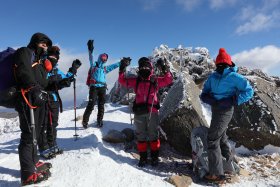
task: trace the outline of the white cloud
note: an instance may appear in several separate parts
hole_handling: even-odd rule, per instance
[[[233,61],[239,66],[243,66],[247,67],[251,69],[260,69],[266,73],[270,74],[276,67],[280,67],[280,48],[276,46],[272,45],[268,45],[268,46],[261,47],[257,47],[249,50],[243,51],[232,56]]]
[[[202,1],[200,0],[176,0],[176,3],[183,6],[184,9],[188,11],[191,11],[198,6],[199,6]]]
[[[214,9],[218,9],[226,7],[235,5],[237,1],[238,0],[209,0],[210,2],[210,8]]]
[[[253,32],[267,31],[273,28],[275,28],[280,27],[280,11],[276,8],[280,6],[280,0],[272,0],[270,1],[263,1],[263,4],[258,7],[250,5],[241,9],[241,10],[236,17],[240,22],[240,24],[235,31],[238,35],[242,35],[247,34]]]
[[[241,35],[246,34],[250,32],[256,32],[266,30],[268,30],[274,26],[274,21],[273,17],[267,15],[261,14],[257,14],[250,18],[247,22],[240,26],[236,29],[236,33]]]

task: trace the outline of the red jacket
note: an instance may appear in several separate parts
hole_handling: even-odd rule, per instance
[[[156,106],[159,102],[157,97],[157,93],[160,88],[167,86],[172,83],[173,77],[172,79],[172,74],[169,72],[162,77],[157,77],[156,79],[157,87],[152,84],[150,90],[149,97],[148,95],[149,89],[151,82],[149,81],[151,76],[146,80],[143,79],[138,82],[138,86],[136,96],[136,104],[145,103],[146,103],[147,98],[148,96],[148,104],[151,105],[153,101],[153,97],[154,97],[154,101],[153,106]],[[124,72],[123,72],[119,74],[119,83],[123,86],[129,88],[133,88],[135,92],[136,90],[136,88],[137,78],[126,78]],[[153,107],[152,112],[158,112],[158,110],[154,107]],[[149,110],[150,112],[150,108],[149,106]]]

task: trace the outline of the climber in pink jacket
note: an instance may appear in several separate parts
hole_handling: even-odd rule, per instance
[[[125,73],[126,68],[131,62],[125,58],[121,61],[120,69],[119,74],[119,83],[123,86],[129,88],[133,88],[136,94],[134,104],[133,102],[134,121],[135,127],[136,125],[137,146],[140,156],[138,166],[141,167],[145,166],[147,162],[147,152],[148,142],[150,142],[152,165],[155,166],[159,163],[158,162],[160,143],[158,130],[159,120],[158,113],[159,105],[159,101],[157,95],[159,89],[163,87],[167,86],[171,84],[173,79],[168,66],[166,60],[160,59],[157,62],[157,64],[164,74],[164,77],[159,77],[153,74],[153,66],[149,58],[143,57],[138,60],[139,67],[138,76],[134,78],[126,78]]]

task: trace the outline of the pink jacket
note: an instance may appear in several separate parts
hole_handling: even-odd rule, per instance
[[[173,79],[172,74],[169,72],[162,77],[158,77],[156,78],[157,86],[151,85],[149,96],[148,94],[150,85],[150,81],[149,81],[151,76],[146,80],[143,79],[139,81],[136,96],[136,102],[137,104],[142,103],[146,103],[147,98],[148,96],[148,104],[150,104],[151,105],[153,101],[153,97],[154,97],[154,101],[153,106],[156,106],[159,102],[157,97],[157,93],[160,88],[167,86],[172,83]],[[135,92],[136,90],[136,86],[137,78],[126,78],[124,72],[123,72],[119,74],[119,83],[123,86],[129,88],[133,88]],[[154,107],[153,107],[152,112],[158,112],[158,110]],[[150,108],[149,106],[149,110],[150,112]]]

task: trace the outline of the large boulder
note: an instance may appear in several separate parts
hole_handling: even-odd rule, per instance
[[[240,73],[244,74],[250,81],[253,87],[255,92],[254,97],[250,101],[243,105],[236,107],[233,117],[230,123],[228,133],[229,137],[239,145],[243,145],[249,149],[260,150],[265,146],[269,144],[277,146],[280,146],[280,90],[277,86],[277,78],[270,77],[263,73],[259,70],[255,70],[251,71],[249,70],[245,71],[242,67]]]
[[[184,72],[178,78],[170,89],[166,98],[160,110],[160,119],[163,130],[167,135],[168,140],[169,144],[173,147],[179,152],[185,155],[191,155],[191,150],[190,137],[192,129],[199,126],[204,126],[208,123],[204,119],[200,102],[199,97],[200,91],[188,73]]]

